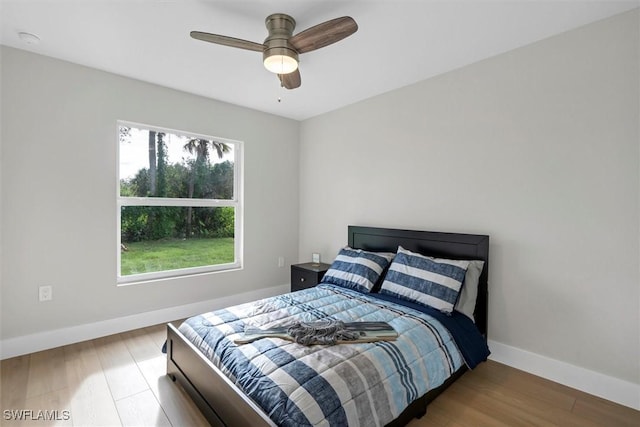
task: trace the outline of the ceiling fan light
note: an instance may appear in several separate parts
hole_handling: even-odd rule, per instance
[[[298,67],[298,61],[290,56],[286,55],[278,54],[277,54],[266,57],[264,60],[264,65],[267,70],[273,73],[280,74],[288,74],[295,71]]]

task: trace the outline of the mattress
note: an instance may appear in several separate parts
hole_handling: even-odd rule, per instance
[[[412,402],[440,385],[464,364],[472,367],[488,355],[487,345],[472,324],[465,332],[465,316],[445,316],[438,312],[404,304],[394,300],[322,283],[316,287],[214,311],[190,318],[178,330],[252,399],[257,403],[276,424],[284,426],[382,426],[393,420]],[[324,319],[339,320],[344,322],[367,321],[381,321],[389,323],[399,333],[396,340],[367,343],[305,346],[278,338],[264,338],[241,346],[234,343],[247,326],[268,328],[286,325],[296,322],[310,322]]]

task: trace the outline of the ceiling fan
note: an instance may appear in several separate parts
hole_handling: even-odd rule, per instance
[[[295,89],[301,85],[301,79],[298,67],[298,58],[299,54],[310,52],[337,42],[349,36],[357,31],[358,27],[354,19],[347,16],[333,19],[319,24],[293,35],[296,23],[291,16],[281,13],[277,13],[268,16],[264,22],[268,30],[268,35],[262,44],[232,37],[197,31],[190,32],[192,38],[204,41],[232,47],[255,51],[263,53],[264,66],[270,71],[277,74],[283,87],[290,89]]]

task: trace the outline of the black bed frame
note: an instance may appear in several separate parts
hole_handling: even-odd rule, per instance
[[[257,427],[264,426],[275,426],[272,420],[225,375],[179,332],[173,324],[167,324],[167,373],[174,381],[178,381],[198,406],[212,426],[228,427],[245,426]],[[388,251],[395,252],[398,246],[427,255],[453,259],[484,260],[485,264],[480,280],[475,312],[476,324],[485,337],[487,332],[489,236],[481,235],[389,229],[385,228],[348,226],[348,243],[350,247],[374,251]],[[427,405],[463,374],[467,369],[463,366],[438,388],[434,389],[415,401],[392,422],[388,426],[404,426],[414,418],[420,417],[426,413]]]

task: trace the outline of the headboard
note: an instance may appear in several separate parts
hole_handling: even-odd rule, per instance
[[[357,226],[348,226],[348,245],[353,248],[379,252],[383,251],[396,252],[398,246],[422,254],[435,257],[466,260],[481,260],[485,261],[484,267],[480,277],[478,293],[474,315],[477,327],[483,335],[487,336],[488,292],[489,244],[489,235],[482,235],[406,230]]]

